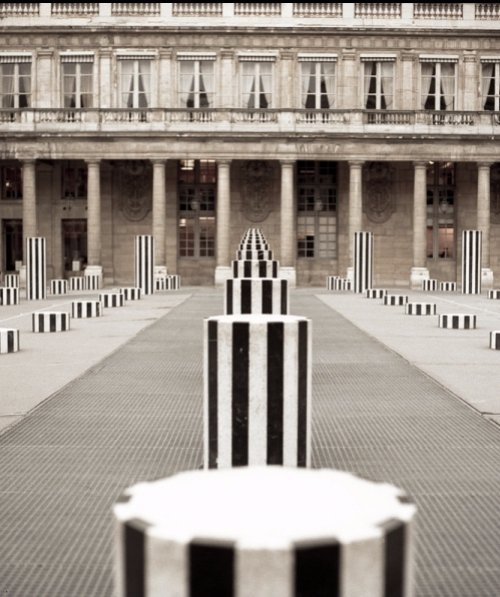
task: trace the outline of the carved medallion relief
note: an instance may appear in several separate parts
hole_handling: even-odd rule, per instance
[[[273,208],[273,203],[272,198],[273,168],[269,162],[257,160],[246,162],[243,168],[242,176],[243,182],[242,212],[246,219],[252,222],[261,222],[267,219]]]
[[[366,164],[364,172],[365,188],[363,207],[368,219],[375,223],[383,223],[389,220],[395,210],[395,203],[392,191],[393,179],[393,169],[387,163],[381,162],[370,162]]]

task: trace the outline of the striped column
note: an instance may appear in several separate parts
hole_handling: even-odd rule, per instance
[[[268,279],[264,278],[242,279],[235,278],[225,281],[225,308],[224,312],[226,315],[247,314],[263,314],[288,315],[288,281],[281,279]]]
[[[154,293],[154,264],[155,258],[154,239],[152,235],[139,235],[135,237],[135,286],[141,288],[144,295],[149,295]]]
[[[71,291],[81,291],[85,290],[85,280],[84,276],[73,276],[69,278],[70,288]]]
[[[405,305],[405,313],[408,315],[426,316],[429,315],[436,315],[436,304],[432,303],[410,302]]]
[[[371,299],[377,299],[382,298],[382,300],[387,293],[387,289],[376,288],[366,289],[366,298]]]
[[[275,260],[270,261],[266,260],[254,260],[250,261],[232,261],[232,272],[234,278],[277,278],[279,275],[279,262]]]
[[[116,597],[277,597],[410,597],[414,594],[413,565],[416,508],[400,490],[390,484],[369,482],[348,473],[325,469],[311,470],[271,466],[185,472],[153,482],[139,484],[129,488],[114,506],[115,574]]]
[[[137,287],[125,287],[121,289],[120,289],[122,293],[124,296],[124,300],[127,301],[131,301],[140,300],[141,298],[141,289]]]
[[[32,313],[32,331],[36,333],[56,332],[67,331],[70,329],[70,314],[66,312],[40,312],[42,311]]]
[[[462,234],[462,294],[480,294],[481,290],[482,245],[482,231],[478,230],[464,230]]]
[[[476,315],[472,314],[442,314],[438,316],[439,318],[439,328],[454,329],[476,329]]]
[[[102,284],[101,285],[102,278],[100,274],[86,273],[84,275],[84,286],[86,290],[97,290],[101,288]]]
[[[493,350],[500,350],[500,331],[491,331],[490,333],[490,337],[489,348]]]
[[[19,274],[5,274],[4,279],[4,283],[5,287],[15,288],[19,288],[20,284],[20,278]]]
[[[456,282],[452,281],[442,281],[444,282],[440,282],[439,287],[440,291],[445,292],[455,292],[456,290]]]
[[[362,231],[354,232],[354,293],[362,293],[373,286],[373,233]]]
[[[260,249],[258,250],[248,249],[243,250],[238,250],[236,254],[237,260],[273,260],[273,252],[270,250],[264,250]]]
[[[19,351],[20,346],[19,341],[19,330],[11,328],[0,328],[0,354],[4,354],[13,353]]]
[[[108,292],[99,294],[99,300],[103,305],[106,308],[123,307],[125,303],[123,293],[117,292]]]
[[[429,279],[425,280],[422,280],[422,290],[425,291],[436,292],[438,288],[438,280],[436,279]]]
[[[19,288],[15,287],[7,287],[3,288],[0,288],[0,306],[16,305],[20,304],[19,303]]]
[[[42,237],[28,237],[26,240],[26,296],[27,300],[40,300],[45,299],[47,294],[46,282],[46,239]]]
[[[407,304],[408,302],[408,296],[406,295],[394,295],[386,294],[383,298],[383,304],[387,306],[403,306]]]
[[[500,298],[500,290],[496,289],[493,289],[488,291],[488,299],[499,300]]]
[[[63,279],[54,279],[50,281],[50,291],[52,295],[65,295],[68,291],[68,284],[67,280]]]
[[[310,465],[311,375],[311,324],[307,318],[290,316],[240,315],[212,317],[204,321],[204,468],[224,468],[235,466],[265,464],[279,464],[304,467]]]
[[[98,317],[102,316],[102,305],[101,301],[97,300],[77,300],[72,302],[72,318],[89,318]]]
[[[352,285],[351,281],[345,278],[342,278],[338,276],[327,276],[327,290],[339,291],[352,290]]]

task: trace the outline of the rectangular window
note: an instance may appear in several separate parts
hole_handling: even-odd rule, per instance
[[[86,266],[87,262],[87,219],[63,219],[61,222],[61,231],[63,251],[63,267],[64,271],[71,271],[73,268],[73,262],[79,262],[80,269]]]
[[[364,108],[380,110],[392,109],[394,101],[394,61],[364,61]]]
[[[482,66],[481,92],[482,96],[482,106],[484,110],[499,111],[500,109],[500,60],[499,62],[483,63]]]
[[[91,108],[93,105],[93,62],[62,62],[63,93],[63,104],[64,108]]]
[[[181,60],[179,63],[179,83],[178,90],[180,107],[200,109],[213,107],[214,103],[214,65],[213,61],[205,60]]]
[[[273,67],[272,61],[244,61],[242,64],[242,107],[250,109],[263,109],[272,108]]]
[[[22,199],[22,170],[21,166],[13,165],[5,165],[0,168],[1,190],[1,200],[15,200]]]
[[[297,166],[297,219],[298,257],[335,259],[337,252],[337,220],[336,216],[337,206],[337,162],[320,162],[298,161]]]
[[[23,234],[22,219],[7,219],[2,221],[3,223],[3,254],[4,256],[3,271],[8,272],[12,272],[17,270],[16,263],[22,262],[23,256]]]
[[[147,59],[120,59],[120,80],[121,108],[146,108],[151,105],[151,60]]]
[[[422,62],[421,67],[421,103],[422,109],[429,110],[455,110],[455,64],[452,62]]]
[[[432,259],[455,259],[455,166],[452,162],[441,163],[429,164],[427,170],[427,258]]]
[[[67,161],[61,163],[61,181],[62,199],[87,199],[87,176],[88,170],[86,166],[75,161]]]
[[[301,104],[303,108],[310,109],[332,109],[335,105],[335,94],[336,66],[335,62],[301,62]]]
[[[31,106],[31,62],[1,62],[2,58],[0,56],[0,105],[2,108],[13,109],[26,108]]]

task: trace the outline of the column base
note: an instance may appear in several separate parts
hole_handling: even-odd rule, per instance
[[[292,266],[280,266],[279,271],[279,278],[287,280],[289,288],[296,288],[296,268]]]
[[[410,284],[410,289],[422,289],[422,281],[430,279],[429,270],[425,267],[411,267]]]
[[[164,265],[155,265],[154,268],[154,279],[164,277],[167,275],[167,267]]]
[[[492,289],[493,287],[494,281],[493,270],[489,268],[482,268],[481,271],[481,285],[483,289],[488,290]]]
[[[346,279],[352,283],[354,282],[354,267],[348,267],[346,271]]]
[[[19,273],[19,287],[23,289],[27,288],[26,287],[26,266],[21,263],[19,265],[16,261],[16,268]]]
[[[232,272],[230,267],[226,266],[217,266],[215,269],[215,285],[218,286],[223,285],[226,280],[232,278]]]

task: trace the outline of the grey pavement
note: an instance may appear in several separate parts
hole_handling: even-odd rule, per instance
[[[112,505],[124,488],[136,482],[166,476],[182,470],[199,468],[202,458],[202,319],[222,312],[222,292],[216,288],[185,289],[188,298],[111,351],[106,357],[83,371],[0,436],[0,515],[2,534],[0,545],[0,594],[22,597],[107,597],[112,595]],[[413,343],[418,325],[427,326],[431,345],[441,332],[453,343],[465,333],[434,329],[432,321],[398,314],[399,307],[383,307],[359,296],[303,289],[291,292],[292,313],[309,316],[313,321],[313,466],[349,470],[369,479],[391,482],[405,489],[418,506],[416,562],[416,597],[497,597],[500,585],[500,520],[498,508],[500,492],[500,428],[396,351],[380,342],[374,332],[389,343]],[[364,332],[362,318],[379,320],[376,328]],[[417,340],[425,354],[414,360],[431,360],[426,342]],[[481,366],[497,369],[489,350]],[[466,339],[482,345],[484,338],[467,331]],[[463,351],[455,350],[456,358],[467,353],[465,341]],[[489,308],[480,298],[478,308]],[[462,298],[444,297],[459,303]]]

